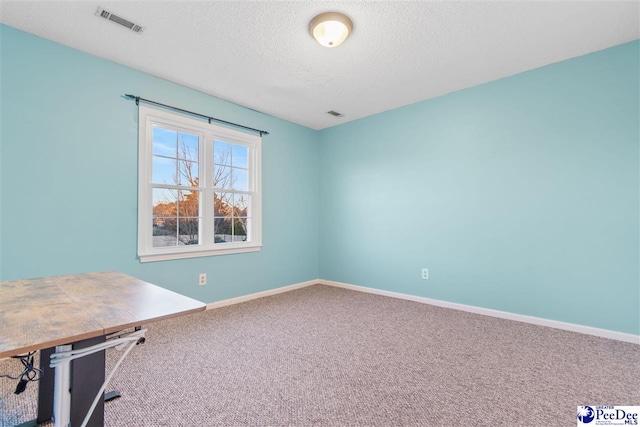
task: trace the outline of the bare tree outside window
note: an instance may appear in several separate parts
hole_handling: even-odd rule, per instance
[[[177,240],[161,240],[159,246],[167,246],[199,244],[200,202],[198,167],[198,152],[194,153],[181,137],[182,135],[178,134],[177,166],[173,175],[173,186],[190,186],[195,190],[168,188],[161,193],[159,197],[154,197],[155,201],[153,208],[153,236],[171,236]]]
[[[153,237],[167,236],[160,240],[158,246],[192,245],[199,244],[199,230],[201,206],[198,167],[198,152],[194,153],[189,145],[184,142],[178,133],[177,162],[171,186],[191,186],[193,190],[170,188],[156,191],[158,197],[154,196],[153,215]],[[248,195],[232,191],[238,180],[234,170],[245,170],[232,166],[231,151],[220,150],[214,152],[213,187],[221,190],[214,192],[214,227],[215,243],[222,243],[247,240]]]
[[[250,196],[241,191],[248,191],[247,170],[247,147],[220,141],[214,141],[214,186],[216,190],[214,194],[214,223],[215,243],[221,243],[247,241],[247,223],[249,200]]]

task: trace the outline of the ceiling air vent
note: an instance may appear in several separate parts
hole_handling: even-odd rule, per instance
[[[137,33],[143,32],[143,27],[139,25],[133,23],[123,18],[105,10],[100,7],[99,6],[96,12],[96,16],[103,18],[121,25]]]
[[[328,111],[327,113],[335,117],[343,117],[344,115],[338,112],[331,110],[332,111]]]

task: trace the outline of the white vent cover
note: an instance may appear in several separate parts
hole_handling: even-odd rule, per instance
[[[327,113],[336,117],[343,117],[344,115],[338,112],[331,110],[332,111],[328,111]]]
[[[139,25],[133,23],[123,18],[105,10],[98,6],[98,8],[95,15],[102,18],[106,19],[121,25],[137,33],[143,32],[143,27]]]

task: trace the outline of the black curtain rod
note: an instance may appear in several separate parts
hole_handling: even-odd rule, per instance
[[[238,127],[260,133],[260,136],[269,134],[269,132],[249,127],[235,123],[219,119],[209,116],[176,107],[164,104],[143,98],[135,95],[125,94],[125,96],[131,99],[134,99],[138,106],[140,101],[141,101],[170,109],[192,115],[198,116],[203,118],[208,119],[209,123],[213,120],[217,122],[235,126]]]

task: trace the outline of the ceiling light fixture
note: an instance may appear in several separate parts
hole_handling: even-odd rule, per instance
[[[353,24],[350,18],[338,12],[327,12],[316,16],[311,21],[309,25],[309,32],[320,44],[326,47],[335,47],[343,43],[353,30]]]

